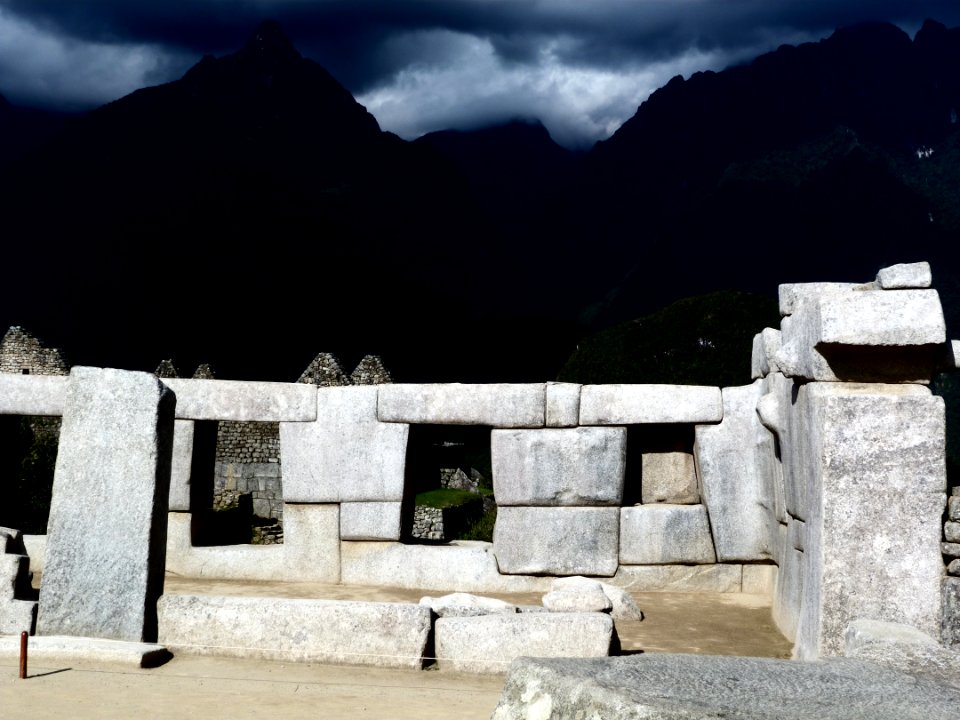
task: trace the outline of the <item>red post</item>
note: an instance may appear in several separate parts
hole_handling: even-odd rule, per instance
[[[19,679],[27,679],[27,660],[28,638],[28,631],[22,631],[20,638],[20,652],[19,675]]]

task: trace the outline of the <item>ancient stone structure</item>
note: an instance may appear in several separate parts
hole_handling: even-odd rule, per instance
[[[860,619],[908,626],[944,645],[955,645],[959,627],[957,576],[948,576],[944,561],[960,541],[957,501],[947,502],[944,402],[927,387],[933,375],[956,368],[960,345],[946,340],[942,310],[925,263],[886,268],[871,283],[781,285],[781,326],[757,333],[752,359],[754,383],[734,388],[657,385],[481,384],[331,384],[331,364],[319,356],[297,384],[165,378],[156,381],[176,397],[165,568],[186,577],[326,582],[474,593],[553,592],[556,577],[581,576],[626,591],[762,592],[771,598],[774,619],[802,661],[844,655],[847,629]],[[284,544],[201,547],[192,542],[191,460],[199,451],[194,432],[204,422],[278,423],[284,495]],[[492,481],[499,506],[493,541],[415,545],[400,542],[405,503],[410,501],[406,465],[411,425],[476,425],[491,428]],[[564,596],[557,606],[510,617],[434,624],[437,643],[445,648],[448,668],[501,669],[506,658],[494,650],[537,647],[542,654],[603,655],[610,649],[609,618],[586,597],[575,600],[573,617],[562,617],[571,600]],[[161,602],[159,637],[177,646],[198,631],[196,613],[221,613],[237,626],[194,643],[227,649],[264,614],[262,604],[182,600]],[[74,379],[0,375],[0,413],[82,416],[89,411],[78,397]],[[366,608],[334,613],[310,607],[323,622],[343,622],[355,633],[384,631]],[[63,562],[63,531],[76,526],[60,504],[45,563]],[[278,607],[270,625],[283,635],[300,607],[295,603]],[[60,442],[67,468],[82,461],[82,447]],[[466,653],[491,637],[499,641],[469,662]],[[555,646],[534,643],[545,634],[561,634]],[[118,481],[104,489],[104,499],[123,491]],[[96,440],[101,433],[91,421],[84,431]],[[123,387],[133,380],[115,370]]]
[[[0,372],[7,373],[45,375],[66,375],[70,371],[65,355],[60,349],[47,347],[43,342],[21,327],[15,326],[9,328],[0,342]]]

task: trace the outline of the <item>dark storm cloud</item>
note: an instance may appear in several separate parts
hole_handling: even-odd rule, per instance
[[[52,104],[61,93],[74,103],[101,103],[139,86],[174,78],[204,54],[222,54],[240,47],[261,19],[277,19],[303,54],[323,64],[368,106],[386,128],[411,137],[449,122],[463,125],[511,115],[540,116],[551,130],[574,144],[600,138],[629,116],[646,95],[675,74],[722,67],[779,46],[824,37],[836,27],[871,20],[890,21],[913,33],[928,16],[952,26],[960,24],[960,4],[954,0],[789,0],[409,0],[35,0],[0,0],[0,64],[0,92]]]

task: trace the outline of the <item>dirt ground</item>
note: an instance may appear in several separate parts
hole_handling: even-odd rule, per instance
[[[29,663],[27,680],[19,680],[17,664],[0,662],[0,720],[93,719],[117,720],[251,718],[354,720],[358,718],[488,720],[499,699],[504,679],[503,675],[472,675],[434,669],[418,671],[177,655],[159,668],[141,669],[93,663],[47,666]],[[623,653],[650,652],[680,652],[789,658],[790,645],[772,623],[768,598],[753,595],[682,593],[634,593],[634,597],[645,613],[644,621],[616,623]],[[278,585],[265,583],[199,582],[167,577],[165,593],[256,595],[415,602],[423,596],[443,593],[313,584]],[[540,604],[540,594],[494,595],[519,604]]]

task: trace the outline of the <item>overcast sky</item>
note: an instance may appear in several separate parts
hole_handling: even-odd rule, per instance
[[[675,75],[725,67],[778,47],[827,37],[836,27],[872,20],[893,21],[912,36],[925,18],[934,18],[952,27],[960,25],[960,0],[417,0],[0,0],[0,92],[15,104],[84,109],[118,98],[140,87],[176,79],[204,54],[223,55],[241,47],[261,19],[277,19],[303,55],[321,63],[373,113],[382,127],[409,139],[439,128],[470,128],[515,117],[540,118],[558,142],[584,148],[614,132],[649,94]]]

